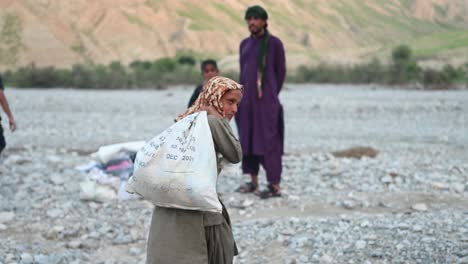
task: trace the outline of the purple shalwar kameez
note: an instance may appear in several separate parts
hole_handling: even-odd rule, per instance
[[[236,116],[236,121],[238,128],[240,141],[243,152],[243,157],[242,168],[244,173],[249,174],[258,175],[259,165],[263,166],[267,175],[267,179],[270,184],[279,184],[281,179],[282,165],[282,157],[284,145],[284,122],[283,109],[278,97],[285,79],[286,71],[285,53],[281,40],[271,34],[270,36],[266,61],[266,81],[263,90],[263,94],[260,99],[257,90],[257,79],[259,50],[262,37],[258,38],[251,36],[242,41],[240,47],[240,82],[244,87],[244,94]]]

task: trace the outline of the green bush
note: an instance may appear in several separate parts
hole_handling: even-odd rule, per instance
[[[185,64],[191,66],[195,66],[196,62],[196,59],[194,57],[187,55],[183,55],[178,58],[178,63],[181,64]]]
[[[396,64],[406,64],[410,62],[412,56],[412,52],[410,48],[406,45],[399,45],[392,51],[392,55],[393,63]]]
[[[186,84],[192,84],[201,82],[200,71],[196,64],[196,60],[193,54],[182,53],[173,58],[163,58],[152,61],[135,60],[128,65],[124,65],[116,61],[107,65],[85,64],[77,64],[68,69],[56,69],[52,67],[38,67],[34,64],[21,67],[14,71],[8,71],[4,73],[5,82],[16,87],[65,87],[111,89],[138,88],[145,88],[160,89],[169,85]],[[441,70],[422,70],[412,56],[412,51],[408,46],[402,45],[397,47],[392,51],[390,64],[384,65],[378,59],[374,59],[364,64],[346,66],[338,65],[331,65],[324,63],[312,66],[301,66],[294,72],[287,75],[287,82],[310,83],[336,83],[367,84],[374,83],[378,84],[405,85],[415,83],[421,83],[426,87],[432,89],[447,89],[464,83],[468,88],[468,63],[458,68],[448,65]],[[222,71],[223,75],[237,81],[240,74],[235,71]]]
[[[447,73],[443,71],[439,71],[432,69],[428,69],[424,71],[423,76],[423,83],[426,88],[433,89],[446,89],[450,88],[453,83],[453,82],[447,74]]]

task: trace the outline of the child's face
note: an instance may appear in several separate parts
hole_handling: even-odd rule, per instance
[[[221,100],[223,104],[223,108],[224,116],[230,120],[232,119],[237,112],[240,103],[243,95],[241,91],[239,90],[231,90],[227,92],[221,97]]]
[[[213,77],[218,75],[219,73],[218,69],[213,65],[211,64],[207,64],[204,68],[202,74],[203,77],[205,81],[207,81]]]

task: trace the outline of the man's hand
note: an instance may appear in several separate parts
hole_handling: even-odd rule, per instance
[[[9,122],[10,130],[13,132],[16,130],[17,126],[15,121],[12,117],[10,120],[9,118]]]
[[[213,106],[205,106],[200,108],[202,112],[203,111],[207,111],[208,115],[212,115],[220,118],[224,118],[223,117]]]

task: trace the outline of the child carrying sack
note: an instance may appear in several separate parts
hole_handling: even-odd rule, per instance
[[[177,122],[147,143],[136,155],[133,175],[129,180],[127,187],[127,192],[139,194],[157,206],[193,210],[216,212],[221,213],[222,207],[216,191],[217,177],[217,160],[206,111],[201,111],[190,115]]]

